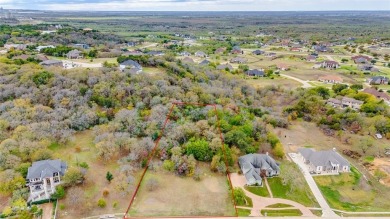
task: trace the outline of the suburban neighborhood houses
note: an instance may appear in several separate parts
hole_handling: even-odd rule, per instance
[[[326,151],[316,151],[310,148],[303,148],[298,150],[302,160],[307,164],[308,168],[311,173],[320,174],[338,174],[342,172],[350,172],[350,165],[348,161],[335,151],[335,149]]]

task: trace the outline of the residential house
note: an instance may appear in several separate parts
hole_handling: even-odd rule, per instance
[[[137,44],[137,42],[133,41],[129,41],[131,42],[127,42],[127,46],[130,47],[135,47]]]
[[[186,58],[182,59],[182,62],[185,63],[194,63],[194,60],[193,59],[189,57],[184,57]]]
[[[67,53],[67,55],[66,55],[68,59],[78,59],[83,58],[83,56],[82,52],[76,49],[74,50],[73,50]]]
[[[302,52],[303,51],[302,48],[297,47],[294,47],[290,48],[290,51],[295,52]]]
[[[355,98],[343,97],[341,101],[342,101],[342,108],[346,108],[348,107],[352,109],[359,110],[363,104],[364,102],[359,100],[353,99]]]
[[[277,64],[277,69],[283,71],[287,71],[291,68],[287,65],[282,63],[281,64]]]
[[[331,150],[323,151],[316,151],[310,148],[302,148],[298,150],[300,157],[307,166],[311,173],[322,174],[338,174],[342,172],[350,172],[350,163],[338,153],[337,153],[335,149]]]
[[[368,79],[367,82],[371,85],[388,85],[389,83],[390,82],[388,77],[382,76],[375,76],[373,77]]]
[[[317,52],[331,52],[332,50],[326,46],[322,45],[315,45],[311,48],[313,49]]]
[[[54,48],[56,47],[52,45],[49,45],[45,46],[40,46],[36,47],[36,51],[40,52],[42,49],[50,48]]]
[[[18,50],[25,50],[27,49],[27,45],[25,44],[5,44],[4,47],[5,49],[9,51],[9,50],[13,49]]]
[[[199,63],[199,65],[204,66],[211,64],[210,63],[210,61],[206,59],[204,60],[203,61]]]
[[[121,63],[120,63],[119,67],[122,72],[129,72],[134,74],[138,74],[141,73],[143,68],[142,67],[138,62],[132,60],[128,60]]]
[[[146,53],[147,55],[154,56],[161,56],[165,55],[165,53],[161,51],[150,51]]]
[[[61,183],[61,178],[65,173],[67,169],[67,164],[60,160],[44,160],[40,161],[32,162],[32,166],[28,168],[27,177],[27,185],[30,190],[30,195],[27,201],[37,201],[47,199],[49,199],[54,192],[56,191],[56,187]]]
[[[344,80],[340,77],[335,75],[328,75],[324,76],[320,76],[318,80],[324,83],[337,84],[344,82],[342,81]]]
[[[264,71],[263,70],[253,69],[254,70],[249,70],[245,72],[247,76],[256,77],[264,77],[265,75]]]
[[[320,67],[324,68],[331,69],[336,69],[340,67],[340,64],[339,63],[335,61],[331,61],[327,60],[327,61],[322,62],[322,66]]]
[[[88,49],[91,47],[87,44],[74,44],[73,47],[83,49]]]
[[[359,64],[363,64],[370,63],[370,62],[372,59],[370,57],[362,55],[360,55],[352,57],[352,61],[353,59],[354,63]]]
[[[369,72],[379,72],[379,69],[374,67],[373,65],[369,64],[365,64],[363,65],[358,65],[358,67],[357,68],[362,71]]]
[[[390,96],[384,92],[381,92],[377,90],[374,88],[367,88],[362,91],[365,93],[370,94],[376,97],[376,98],[384,100],[386,103],[390,105]]]
[[[206,58],[209,56],[207,54],[202,51],[197,51],[195,54],[196,57]]]
[[[191,53],[190,53],[186,51],[182,51],[184,52],[180,52],[179,55],[182,56],[186,57],[191,56]]]
[[[271,177],[276,176],[280,174],[280,168],[278,163],[271,157],[267,154],[249,154],[239,157],[238,162],[243,175],[245,176],[248,186],[254,186],[252,185],[262,186],[262,177]]]
[[[317,58],[316,56],[312,55],[308,55],[306,58],[307,61],[310,62],[315,62]]]
[[[342,101],[338,99],[334,98],[329,98],[326,102],[326,104],[330,105],[334,108],[341,108],[342,106]]]
[[[240,57],[234,57],[236,58],[232,58],[230,61],[230,63],[234,63],[243,64],[247,62],[247,59]]]
[[[244,54],[244,53],[240,48],[239,46],[234,46],[232,49],[231,53],[234,54]]]
[[[59,67],[63,67],[63,62],[60,60],[45,60],[47,61],[43,61],[39,63],[41,66],[50,67],[54,66]]]
[[[220,64],[222,65],[219,65],[215,68],[218,70],[224,70],[228,69],[230,71],[234,70],[233,69],[233,67],[229,64]]]
[[[222,47],[220,48],[219,48],[215,50],[215,54],[223,54],[226,50],[226,48]]]
[[[262,55],[266,52],[260,50],[256,50],[251,53],[254,55]]]
[[[143,55],[144,53],[140,51],[136,50],[132,51],[130,51],[123,54],[123,55],[128,56],[130,55],[135,56]]]

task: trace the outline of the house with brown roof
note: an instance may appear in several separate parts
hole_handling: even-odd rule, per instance
[[[342,81],[344,80],[340,77],[335,75],[328,75],[324,76],[320,76],[318,80],[324,83],[337,84],[344,82]]]
[[[229,64],[220,64],[222,65],[219,65],[215,68],[218,70],[224,70],[228,69],[230,71],[234,70],[233,69],[233,67]]]
[[[67,55],[66,55],[68,59],[76,59],[83,58],[82,52],[76,49],[74,50],[73,50],[67,53]]]
[[[390,96],[384,92],[381,92],[377,90],[374,88],[367,88],[362,91],[365,93],[370,94],[374,96],[378,99],[384,100],[387,104],[390,104]]]
[[[193,59],[189,57],[184,57],[186,58],[182,59],[182,62],[185,63],[194,63],[194,60]]]
[[[315,62],[317,58],[316,56],[312,55],[308,55],[306,58],[307,61],[310,62]]]
[[[287,65],[282,63],[281,64],[277,64],[277,69],[283,71],[287,71],[291,68]]]
[[[226,50],[226,48],[222,47],[220,48],[219,48],[215,50],[215,54],[223,54]]]
[[[235,63],[242,64],[247,62],[247,59],[240,57],[234,57],[236,58],[232,58],[230,61],[230,63]]]

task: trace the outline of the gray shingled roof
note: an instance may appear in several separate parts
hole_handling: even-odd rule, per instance
[[[301,155],[307,160],[311,163],[316,166],[331,166],[330,163],[337,164],[341,166],[349,166],[349,162],[334,150],[320,151],[315,151],[312,149],[306,148],[302,148],[298,150]]]
[[[131,67],[131,68],[142,69],[142,67],[138,62],[131,60],[127,60],[119,64],[121,65]]]
[[[271,170],[269,169],[275,170],[279,172],[280,170],[279,166],[274,159],[269,156],[270,155],[262,154],[246,154],[248,155],[241,156],[239,159],[239,164],[241,168],[243,174],[245,175],[247,182],[248,185],[261,184],[261,179],[260,174],[261,170]]]
[[[63,176],[67,167],[66,163],[58,159],[59,160],[45,160],[34,162],[31,167],[28,168],[27,180],[28,179],[41,178],[52,177],[54,173],[59,172],[61,176]]]

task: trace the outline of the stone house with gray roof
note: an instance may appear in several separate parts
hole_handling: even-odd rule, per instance
[[[47,199],[49,199],[51,195],[55,192],[55,188],[61,183],[61,178],[65,173],[67,169],[67,164],[59,159],[57,160],[47,160],[37,161],[33,163],[31,167],[28,168],[27,179],[27,185],[30,190],[30,195],[28,201],[37,201]]]
[[[251,186],[254,185],[262,186],[262,177],[272,177],[280,174],[279,164],[271,157],[267,154],[248,154],[240,157],[238,161],[243,175],[244,175],[247,181],[247,185]]]
[[[308,148],[302,148],[298,150],[298,151],[301,158],[308,167],[308,168],[311,173],[322,174],[338,174],[341,172],[350,172],[350,163],[338,153],[334,149],[325,151],[316,151],[312,149]]]

